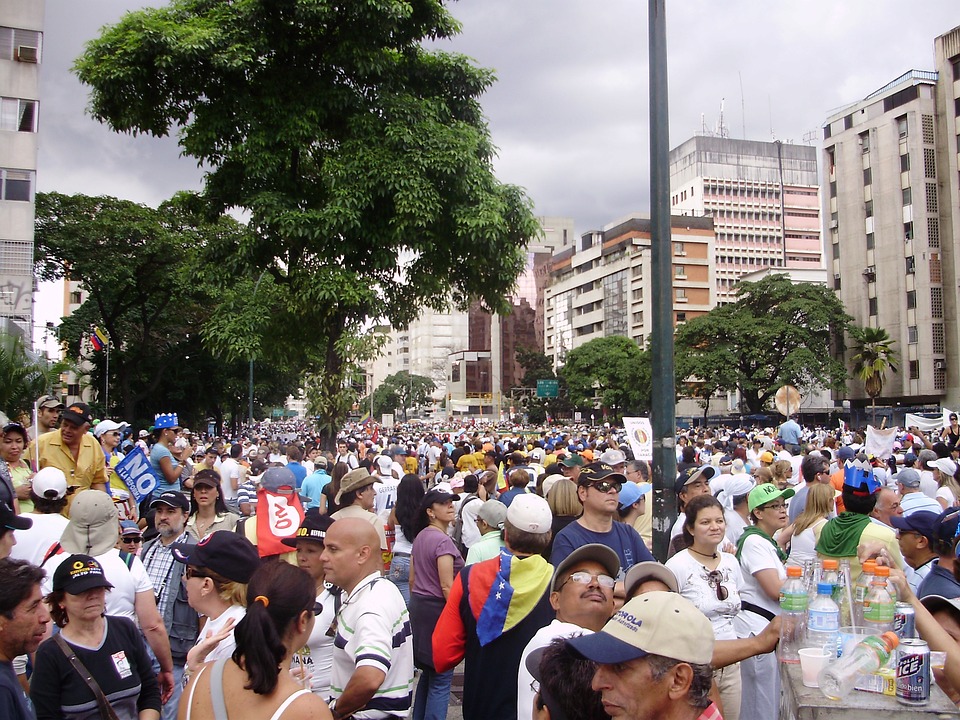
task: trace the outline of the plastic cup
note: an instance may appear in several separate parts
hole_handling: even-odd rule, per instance
[[[831,653],[822,648],[801,648],[799,652],[802,679],[804,687],[815,688],[819,688],[818,676],[829,660],[833,657]]]

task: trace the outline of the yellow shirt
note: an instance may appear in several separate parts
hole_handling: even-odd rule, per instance
[[[30,444],[27,455],[31,459],[35,457],[34,444],[39,446],[39,470],[49,466],[56,467],[63,471],[66,477],[68,487],[75,486],[79,488],[77,492],[91,488],[95,483],[106,487],[107,479],[105,457],[102,448],[93,436],[88,433],[82,435],[78,454],[76,458],[63,443],[60,430],[44,434]],[[71,500],[76,497],[75,493],[67,496]],[[69,515],[68,508],[65,514]]]
[[[483,467],[482,462],[478,464],[474,453],[466,453],[460,457],[457,462],[456,467],[458,471],[470,473],[475,471]]]

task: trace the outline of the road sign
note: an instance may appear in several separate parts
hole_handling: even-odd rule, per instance
[[[541,379],[537,381],[537,398],[557,398],[559,393],[558,380],[554,379]]]

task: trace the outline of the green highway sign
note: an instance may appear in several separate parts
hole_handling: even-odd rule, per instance
[[[554,379],[541,379],[537,381],[537,392],[536,394],[538,398],[557,398],[559,393],[558,380]]]

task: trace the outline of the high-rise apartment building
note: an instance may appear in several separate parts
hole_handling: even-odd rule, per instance
[[[817,151],[815,147],[777,142],[760,142],[717,136],[697,135],[670,151],[671,213],[679,215],[712,217],[716,236],[716,304],[736,301],[736,285],[743,275],[768,267],[801,269],[822,267],[817,164]]]
[[[909,71],[860,101],[829,115],[823,127],[825,254],[829,259],[828,278],[856,325],[886,329],[900,358],[901,371],[886,374],[881,404],[957,403],[960,399],[957,308],[958,261],[955,236],[960,224],[957,157],[960,99],[960,27],[935,40],[938,71]],[[869,403],[862,382],[849,381],[846,395],[856,406]],[[848,365],[854,351],[847,349]]]
[[[642,348],[652,329],[652,283],[651,228],[649,218],[631,216],[607,225],[603,230],[583,233],[578,244],[564,249],[554,255],[552,267],[552,284],[546,289],[544,351],[556,367],[562,366],[569,351],[595,338],[617,335],[633,338]],[[714,253],[714,232],[712,218],[671,216],[673,282],[672,287],[674,323],[682,323],[708,311],[715,305]]]
[[[30,344],[33,327],[33,256],[39,98],[38,89],[39,64],[42,58],[43,0],[4,0],[0,5],[0,322],[17,327]]]

